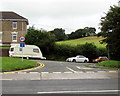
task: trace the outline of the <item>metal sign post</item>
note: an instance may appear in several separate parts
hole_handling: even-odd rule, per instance
[[[22,62],[23,60],[23,47],[25,47],[25,42],[20,42],[20,46],[22,49]]]
[[[23,37],[20,37],[20,46],[22,49],[22,62],[23,60],[23,47],[25,47],[25,43],[24,40],[25,42],[25,37],[21,36]]]

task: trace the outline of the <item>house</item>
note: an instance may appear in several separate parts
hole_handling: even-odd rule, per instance
[[[4,11],[0,12],[0,46],[11,46],[13,44],[17,44],[21,41],[20,40],[19,38],[22,36],[25,36],[27,32],[28,19],[25,18],[14,12],[11,12]]]

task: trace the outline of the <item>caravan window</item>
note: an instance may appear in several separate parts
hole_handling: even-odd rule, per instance
[[[10,51],[14,51],[14,48],[11,48]]]
[[[39,50],[37,49],[33,49],[33,52],[38,53],[39,53]]]
[[[19,48],[19,51],[22,51],[22,48]]]

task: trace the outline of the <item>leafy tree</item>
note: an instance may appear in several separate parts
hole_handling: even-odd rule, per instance
[[[72,32],[69,36],[68,34],[68,39],[75,39],[84,37],[89,36],[92,34],[92,35],[95,34],[96,29],[92,27],[86,27],[83,29],[79,29],[74,32]]]
[[[120,60],[120,52],[119,54],[120,46],[120,7],[114,6],[112,8],[111,6],[108,12],[105,17],[102,17],[101,20],[101,24],[100,22],[101,26],[101,30],[102,32],[98,35],[101,35],[105,37],[107,38],[102,41],[107,43],[107,46],[109,54],[110,59],[119,60]]]
[[[65,30],[61,28],[57,28],[49,32],[55,35],[56,39],[56,41],[61,41],[66,39]]]
[[[92,27],[86,27],[85,26],[84,31],[85,36],[88,36],[96,34],[95,31],[96,33],[96,29]]]
[[[37,30],[33,29],[35,28],[29,28],[27,34],[26,35],[26,39],[25,43],[31,45],[36,45],[40,47],[42,51],[42,52],[46,54],[50,52],[50,48],[51,50],[52,48],[53,47],[55,42],[55,37],[50,33],[45,31]]]

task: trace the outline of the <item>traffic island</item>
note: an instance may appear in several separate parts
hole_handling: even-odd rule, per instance
[[[17,72],[26,71],[33,70],[44,67],[44,65],[45,64],[34,61],[25,59],[23,59],[23,62],[21,58],[6,57],[0,57],[1,61],[2,59],[2,64],[0,66],[0,71],[3,73],[10,73]]]

